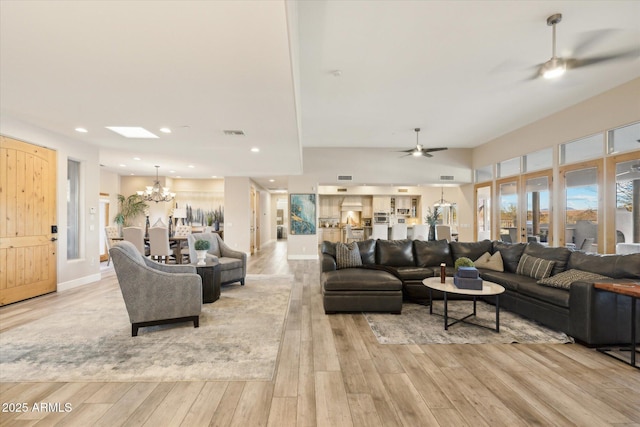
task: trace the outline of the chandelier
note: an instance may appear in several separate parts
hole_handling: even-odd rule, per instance
[[[436,207],[446,207],[451,206],[454,204],[444,199],[444,187],[442,187],[441,190],[441,199],[435,202],[434,205]]]
[[[137,191],[137,194],[142,197],[144,201],[163,202],[167,202],[172,201],[175,197],[175,193],[171,193],[168,187],[161,187],[158,176],[158,172],[159,166],[156,165],[156,179],[153,186],[147,186],[145,190],[141,191]]]

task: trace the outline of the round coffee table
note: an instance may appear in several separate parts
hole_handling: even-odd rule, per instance
[[[496,322],[495,331],[499,333],[499,295],[505,291],[505,288],[498,284],[487,281],[483,281],[483,286],[482,290],[476,290],[459,288],[453,284],[453,277],[446,277],[445,283],[441,283],[440,277],[432,277],[423,280],[423,284],[429,288],[430,306],[430,314],[433,314],[433,302],[432,291],[437,290],[443,292],[444,310],[444,329],[448,331],[448,327],[460,322],[471,324],[476,326],[487,327],[477,323],[469,322],[465,319],[476,315],[476,298],[479,296],[495,296],[495,306]],[[448,308],[448,300],[447,295],[449,293],[469,296],[473,297],[473,313],[470,314],[460,319],[453,319],[455,322],[449,323]]]

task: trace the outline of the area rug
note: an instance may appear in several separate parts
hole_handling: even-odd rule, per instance
[[[194,328],[192,323],[165,325],[140,329],[138,337],[131,337],[131,327],[120,289],[116,286],[104,297],[79,304],[71,310],[55,313],[0,335],[0,382],[57,381],[148,381],[271,380],[274,373],[293,281],[291,275],[247,275],[245,286],[233,285],[223,286],[220,299],[212,304],[204,304],[200,318],[200,328]]]
[[[473,344],[496,343],[569,343],[573,342],[572,338],[563,333],[545,327],[537,323],[505,310],[500,310],[500,332],[464,323],[459,323],[451,326],[445,332],[443,317],[435,313],[443,313],[443,301],[436,301],[434,307],[434,315],[429,315],[429,307],[410,303],[404,303],[401,315],[377,313],[365,313],[365,317],[379,343],[384,344]],[[477,317],[472,317],[467,320],[495,329],[495,307],[484,302],[477,302]],[[448,316],[459,319],[473,312],[471,301],[448,301]]]

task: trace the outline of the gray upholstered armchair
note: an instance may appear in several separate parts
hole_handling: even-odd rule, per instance
[[[202,284],[200,276],[196,272],[196,267],[189,265],[162,265],[142,256],[138,250],[131,242],[122,241],[110,248],[110,253],[132,326],[132,336],[137,336],[138,328],[143,327],[171,323],[193,321],[195,328],[199,327],[199,317],[202,305]]]
[[[220,263],[221,271],[221,284],[226,284],[238,281],[243,285],[245,280],[247,264],[247,255],[243,252],[231,249],[220,237],[217,233],[197,233],[188,235],[189,251],[191,260],[196,260],[197,256],[194,245],[196,240],[206,240],[210,242],[210,249],[208,250],[207,257],[216,259]]]

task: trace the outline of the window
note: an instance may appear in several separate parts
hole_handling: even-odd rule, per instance
[[[598,243],[599,219],[599,193],[600,189],[598,164],[591,166],[587,166],[577,169],[564,171],[565,210],[564,214],[565,236],[565,242],[567,246],[588,252],[596,252]]]
[[[545,149],[528,154],[523,157],[523,171],[528,172],[551,168],[553,163],[553,152],[551,147],[546,149]]]
[[[608,132],[607,151],[608,154],[618,153],[621,152],[640,149],[640,122],[613,130]]]
[[[503,177],[515,175],[520,174],[521,170],[520,161],[520,156],[512,159],[506,160],[498,163],[498,167],[497,171],[498,177]]]
[[[67,259],[78,259],[80,256],[80,206],[80,163],[74,160],[68,159],[67,169],[68,173],[67,180]]]
[[[544,244],[549,243],[549,239],[551,230],[551,217],[550,213],[551,201],[550,185],[551,179],[550,171],[548,174],[528,177],[525,178],[525,185],[527,209],[526,213],[527,229],[527,241],[536,241]]]
[[[476,169],[475,172],[475,182],[480,182],[491,181],[493,178],[493,165],[489,165],[484,167]]]
[[[603,134],[598,134],[560,145],[560,165],[577,162],[585,160],[603,157]]]
[[[491,190],[493,188],[490,185],[486,186],[476,186],[476,224],[477,240],[480,241],[486,239],[491,239]]]
[[[518,182],[511,180],[498,183],[498,191],[499,213],[500,240],[511,243],[515,243],[520,241],[518,234]]]

